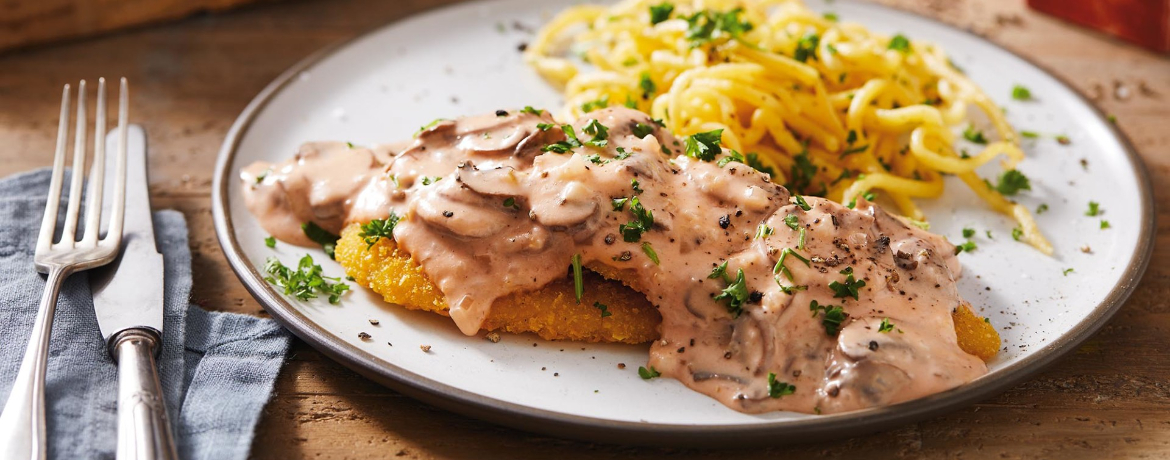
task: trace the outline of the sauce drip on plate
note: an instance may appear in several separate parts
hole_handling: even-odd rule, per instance
[[[288,163],[250,165],[241,175],[249,208],[272,235],[291,243],[309,244],[299,225],[309,220],[336,234],[347,223],[386,218],[391,211],[402,217],[392,233],[397,244],[414,258],[447,298],[452,318],[464,334],[475,335],[495,300],[512,292],[534,290],[565,276],[575,255],[587,267],[605,267],[646,296],[662,313],[661,338],[652,344],[648,366],[737,410],[752,413],[781,410],[832,413],[893,404],[953,388],[987,373],[986,364],[958,347],[950,312],[963,303],[954,284],[960,268],[951,245],[944,239],[908,224],[861,198],[852,209],[824,199],[794,197],[762,173],[739,161],[720,162],[727,150],[706,161],[682,155],[683,143],[640,112],[619,107],[594,111],[572,125],[572,137],[544,113],[507,112],[434,123],[406,144],[369,149],[338,142],[307,143]]]

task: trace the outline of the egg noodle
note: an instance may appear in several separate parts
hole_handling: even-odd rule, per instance
[[[1053,247],[1040,232],[1028,209],[1004,197],[1016,190],[994,185],[978,176],[975,169],[1001,156],[1004,172],[1011,173],[1024,156],[1018,145],[1018,137],[998,106],[950,62],[942,49],[930,43],[873,33],[857,23],[839,22],[834,14],[817,14],[797,1],[769,0],[627,0],[613,6],[581,5],[568,8],[544,26],[524,53],[528,63],[565,93],[566,105],[559,117],[565,121],[610,104],[622,104],[645,111],[679,136],[721,130],[722,146],[747,155],[736,154],[796,193],[820,195],[843,203],[880,193],[910,219],[923,222],[924,216],[911,198],[935,198],[944,192],[943,174],[954,174],[997,211],[1018,221],[1014,236],[1049,255]],[[996,130],[998,141],[991,141],[969,127],[963,136],[984,148],[971,155],[956,149],[954,129],[968,122],[969,105],[983,112]],[[590,65],[588,71],[570,57],[575,54]]]

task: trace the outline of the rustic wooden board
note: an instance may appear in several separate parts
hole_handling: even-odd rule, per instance
[[[881,434],[808,445],[748,451],[695,451],[596,445],[548,438],[506,429],[435,409],[372,383],[300,343],[294,346],[257,435],[252,456],[263,459],[396,457],[424,459],[473,458],[786,458],[1097,458],[1165,457],[1170,448],[1170,360],[1163,355],[1170,345],[1170,211],[1162,207],[1153,261],[1139,289],[1113,320],[1085,346],[1038,377],[971,408]],[[209,309],[264,314],[230,271],[215,240],[210,213],[211,166],[227,128],[251,98],[283,69],[320,47],[448,0],[367,1],[342,0],[325,2],[300,1],[189,20],[76,43],[0,55],[0,176],[50,164],[61,83],[82,78],[129,76],[134,90],[134,118],[148,127],[153,157],[151,185],[155,206],[180,209],[190,221],[195,276],[194,301]],[[1170,60],[1026,10],[1020,1],[883,0],[888,3],[973,30],[1040,63],[1095,100],[1104,111],[1114,114],[1149,166],[1157,201],[1170,195]]]
[[[72,38],[88,36],[144,24],[161,22],[184,17],[201,11],[220,11],[247,4],[274,0],[17,0],[7,0],[0,4],[0,50]]]

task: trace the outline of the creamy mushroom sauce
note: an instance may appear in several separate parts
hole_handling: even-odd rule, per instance
[[[414,258],[447,298],[452,318],[464,334],[476,334],[495,299],[515,291],[534,290],[567,275],[572,256],[580,254],[585,265],[615,267],[627,283],[644,293],[662,314],[661,338],[652,344],[648,366],[739,411],[754,413],[780,410],[833,413],[897,403],[953,388],[988,372],[983,361],[959,349],[950,313],[963,303],[954,284],[960,269],[950,243],[888,214],[861,198],[853,210],[825,199],[807,197],[808,211],[765,175],[738,161],[720,165],[681,155],[684,144],[640,112],[613,107],[593,112],[573,125],[582,143],[593,137],[582,130],[594,118],[608,129],[607,146],[579,146],[566,153],[542,152],[541,147],[566,139],[560,127],[537,126],[554,121],[545,113],[504,112],[432,124],[404,145],[368,149],[337,142],[309,142],[286,164],[253,164],[241,173],[248,207],[273,236],[292,243],[311,245],[301,233],[301,222],[312,221],[336,233],[347,223],[386,217],[392,209],[402,218],[392,234],[397,244]],[[653,214],[653,227],[634,242],[626,242],[618,227],[635,219],[629,201],[617,210],[613,199],[635,197]],[[742,269],[747,296],[739,314],[731,311],[728,299],[714,299],[736,279]],[[845,283],[847,267],[864,283],[856,300],[829,288],[831,282]],[[825,309],[811,310],[811,303],[842,307],[846,316],[836,335],[830,335]],[[791,255],[783,262],[791,279],[775,268],[785,248],[809,260],[809,264]],[[632,133],[638,122],[654,129],[642,139]],[[726,261],[726,277],[708,277]],[[643,247],[651,247],[660,262],[655,263]],[[781,286],[807,286],[785,293]],[[795,215],[795,230],[784,221]],[[800,228],[807,234],[800,249]],[[619,147],[629,156],[619,160]]]

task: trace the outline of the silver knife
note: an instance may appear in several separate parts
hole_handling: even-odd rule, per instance
[[[157,250],[154,234],[148,188],[145,132],[140,125],[130,125],[127,138],[125,223],[121,253],[113,263],[90,276],[94,307],[101,332],[110,353],[118,365],[118,397],[117,460],[173,459],[177,456],[154,359],[160,347],[163,330],[164,293],[163,258]],[[116,141],[116,131],[111,131],[106,138],[107,145],[112,147]],[[106,171],[115,171],[111,163]]]

